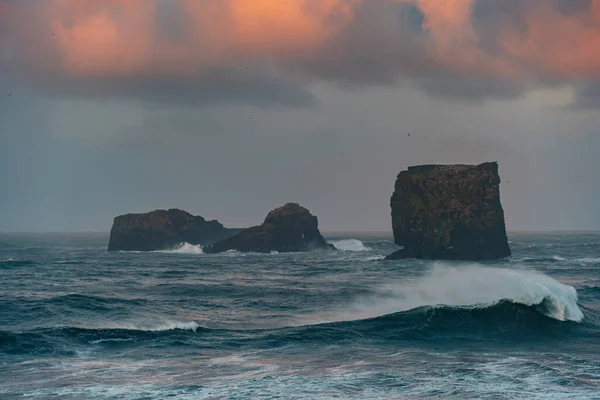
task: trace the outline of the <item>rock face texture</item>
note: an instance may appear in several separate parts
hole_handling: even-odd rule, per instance
[[[511,255],[505,228],[504,213],[500,202],[498,164],[494,162],[474,166],[470,165],[429,165],[410,167],[398,175],[391,201],[393,230],[396,243],[405,248],[387,257],[389,259],[413,258],[426,259],[459,260],[489,260],[507,257]]]
[[[184,211],[176,209],[158,210],[142,214],[132,214],[122,215],[115,218],[112,227],[107,251],[150,251],[172,249],[185,242],[195,245],[208,245],[236,233],[240,230],[225,229],[218,221],[207,221],[199,216],[194,216]]]
[[[251,252],[268,253],[273,251],[282,252],[302,252],[317,249],[330,249],[335,248],[325,241],[318,229],[318,222],[317,217],[312,215],[307,209],[295,203],[289,203],[268,213],[262,225],[246,229],[226,239],[204,248],[204,253],[217,253],[232,250],[243,252]]]

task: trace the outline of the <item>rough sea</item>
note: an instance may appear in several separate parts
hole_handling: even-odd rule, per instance
[[[383,261],[383,257],[397,249],[389,237],[366,237],[328,238],[340,251],[299,254],[242,254],[234,252],[205,256],[199,247],[187,245],[176,251],[147,253],[106,253],[106,235],[0,235],[0,399],[290,399],[600,399],[600,234],[510,234],[513,258],[485,264],[418,261]]]

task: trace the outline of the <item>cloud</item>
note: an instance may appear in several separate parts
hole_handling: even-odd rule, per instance
[[[49,92],[75,95],[129,97],[154,101],[208,104],[223,102],[241,102],[262,104],[311,105],[316,101],[310,92],[310,84],[323,81],[346,86],[388,85],[407,83],[434,95],[469,100],[518,97],[532,89],[554,85],[570,85],[600,78],[600,2],[592,0],[541,0],[533,2],[498,0],[295,0],[229,0],[200,2],[193,0],[107,0],[100,2],[69,0],[33,0],[0,2],[0,72],[29,85]]]
[[[600,108],[600,80],[595,82],[585,83],[575,85],[574,92],[574,100],[570,107],[572,109],[579,110],[583,110],[596,109]]]

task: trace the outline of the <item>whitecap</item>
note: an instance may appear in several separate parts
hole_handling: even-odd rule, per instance
[[[177,248],[170,250],[165,250],[157,251],[161,253],[182,254],[204,254],[202,247],[202,246],[198,245],[194,245],[187,243],[183,243]]]
[[[176,330],[187,330],[195,332],[200,328],[200,325],[194,321],[162,321],[153,323],[141,322],[119,323],[106,326],[97,326],[92,328],[86,327],[81,327],[85,329],[95,329],[126,330],[137,331],[158,332]]]

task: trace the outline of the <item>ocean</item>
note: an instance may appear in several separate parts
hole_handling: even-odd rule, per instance
[[[177,251],[145,253],[107,253],[107,235],[0,235],[0,398],[137,399],[535,399],[600,399],[600,234],[558,233],[554,234],[510,234],[512,259],[482,263],[416,261],[386,261],[382,258],[397,249],[390,237],[362,237],[358,234],[326,238],[340,251],[285,254],[244,254],[233,252],[206,256],[198,246],[186,245]]]

